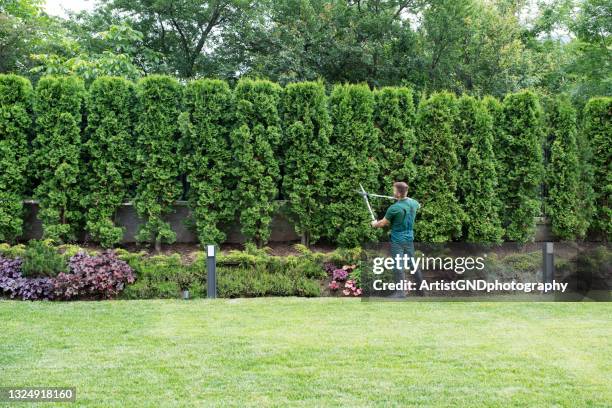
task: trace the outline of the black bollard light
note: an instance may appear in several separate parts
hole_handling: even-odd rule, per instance
[[[215,299],[217,297],[216,270],[216,256],[215,245],[207,245],[207,298],[211,299]]]

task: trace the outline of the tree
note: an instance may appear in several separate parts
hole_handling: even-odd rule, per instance
[[[156,251],[160,251],[162,242],[173,243],[177,237],[163,217],[171,211],[174,203],[181,196],[182,188],[179,178],[180,159],[177,153],[179,137],[178,119],[181,111],[182,89],[177,80],[166,76],[153,75],[140,80],[137,85],[137,93],[139,102],[137,111],[138,119],[136,127],[136,196],[134,202],[138,215],[145,220],[136,237],[138,241],[154,243]]]
[[[234,186],[231,176],[232,156],[229,139],[234,119],[234,105],[232,92],[225,81],[206,79],[193,81],[187,84],[184,96],[185,111],[181,114],[180,123],[182,134],[181,144],[182,170],[187,176],[188,188],[188,198],[195,220],[199,241],[202,245],[223,243],[225,235],[220,228],[220,222],[233,220],[235,208],[233,196]]]
[[[592,150],[591,161],[593,172],[593,185],[594,199],[596,212],[591,227],[594,231],[609,241],[612,235],[612,211],[611,206],[612,197],[612,97],[600,97],[589,100],[584,110],[584,121],[583,130]]]
[[[379,170],[377,160],[379,145],[378,133],[373,124],[374,102],[373,94],[367,85],[347,85],[335,85],[330,97],[330,108],[333,130],[330,140],[331,146],[327,189],[329,203],[326,210],[326,227],[325,236],[345,247],[354,246],[364,241],[376,239],[377,235],[370,225],[371,218],[361,196],[355,193],[361,183],[367,191],[378,191]]]
[[[374,122],[379,132],[381,150],[379,160],[381,178],[380,182],[383,189],[390,189],[393,181],[402,181],[409,182],[413,180],[416,170],[413,162],[416,149],[416,139],[414,130],[415,112],[412,93],[409,88],[401,87],[385,87],[374,92],[375,100]]]
[[[273,152],[280,142],[281,133],[278,106],[281,90],[280,86],[268,81],[261,80],[241,79],[235,89],[236,111],[236,126],[231,135],[231,146],[233,154],[234,172],[237,181],[235,202],[241,225],[241,230],[248,240],[253,240],[259,247],[268,241],[270,234],[270,225],[275,207],[273,199],[277,199],[280,176],[279,163]]]
[[[282,104],[284,113],[283,120],[286,126],[284,142],[285,155],[282,187],[285,198],[289,200],[289,211],[297,232],[302,236],[302,243],[308,245],[316,241],[322,233],[324,221],[323,215],[327,198],[325,186],[327,179],[327,170],[329,158],[329,139],[332,129],[328,111],[324,85],[320,82],[306,82],[287,85],[285,90]]]
[[[36,119],[36,136],[33,141],[33,163],[35,167],[38,184],[34,191],[34,196],[39,202],[40,207],[38,217],[43,222],[43,237],[60,242],[75,240],[77,228],[82,219],[82,212],[80,207],[81,191],[80,179],[82,175],[81,162],[81,137],[82,111],[85,92],[83,82],[75,77],[51,77],[41,78],[36,87],[34,103],[34,111]]]
[[[458,175],[459,162],[457,156],[459,141],[454,132],[454,126],[457,115],[457,103],[454,95],[447,92],[433,93],[428,99],[421,102],[417,114],[416,124],[418,144],[418,148],[416,156],[417,174],[415,197],[422,205],[416,230],[417,237],[421,242],[442,243],[460,237],[464,213],[458,201],[457,194],[459,174]]]
[[[461,164],[462,176],[459,182],[459,198],[466,216],[464,227],[464,235],[468,242],[479,243],[498,243],[502,241],[503,232],[499,215],[500,203],[497,193],[497,183],[496,162],[492,144],[493,140],[493,121],[483,103],[470,96],[462,96],[458,101],[458,114],[457,127],[460,144],[459,153],[459,160]]]
[[[23,221],[23,202],[26,186],[26,171],[29,160],[29,139],[31,122],[32,98],[32,85],[27,79],[13,75],[0,75],[0,241],[14,242],[22,233]]]
[[[502,195],[504,222],[507,239],[523,243],[534,239],[536,223],[535,218],[541,214],[541,186],[544,171],[542,146],[543,142],[542,113],[536,94],[530,91],[522,91],[505,96],[503,103],[503,138],[500,144],[500,159],[503,164],[505,186]]]
[[[87,195],[84,200],[84,206],[87,210],[86,215],[86,230],[105,247],[111,247],[123,239],[123,229],[115,226],[114,218],[117,209],[128,197],[131,182],[133,178],[136,142],[135,144],[134,125],[136,120],[135,109],[137,102],[134,85],[125,79],[114,77],[100,77],[93,82],[89,91],[87,125],[86,132],[87,140],[84,145],[87,161],[86,185]]]

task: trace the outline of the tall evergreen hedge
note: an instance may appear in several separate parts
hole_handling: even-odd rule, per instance
[[[86,183],[87,194],[84,200],[86,211],[86,229],[103,247],[111,247],[122,240],[123,229],[115,225],[115,213],[119,206],[129,198],[130,186],[133,177],[136,145],[134,134],[136,98],[135,87],[130,81],[115,77],[100,77],[93,82],[89,89],[87,126],[86,130],[87,142],[83,145],[87,162]]]
[[[612,97],[600,97],[591,99],[585,107],[583,117],[584,123],[583,127],[586,138],[590,144],[593,173],[593,187],[596,212],[591,226],[594,231],[609,241],[612,237],[612,210],[610,206],[612,202]]]
[[[233,173],[236,178],[235,202],[240,221],[242,233],[251,241],[255,241],[259,245],[266,243],[270,235],[270,225],[275,208],[274,201],[277,197],[280,178],[279,164],[273,150],[280,144],[281,133],[278,106],[281,91],[281,87],[269,81],[261,80],[241,79],[235,88],[236,112],[236,127],[231,134],[232,161]]]
[[[455,132],[455,123],[457,119],[457,101],[453,94],[447,92],[433,93],[428,99],[421,101],[417,114],[416,125],[418,141],[416,160],[418,170],[415,195],[422,205],[415,230],[416,236],[419,241],[436,243],[449,241],[461,235],[462,223],[465,216],[458,200],[459,162],[457,155],[460,141]]]
[[[583,237],[586,233],[585,224],[582,220],[584,204],[580,200],[580,180],[581,174],[579,153],[576,138],[576,114],[569,100],[565,98],[558,97],[551,99],[547,105],[546,116],[546,130],[548,134],[548,138],[551,142],[549,162],[547,166],[546,180],[548,189],[546,200],[545,212],[551,221],[552,231],[556,237],[567,240]]]
[[[491,96],[486,96],[482,99],[482,103],[492,119],[492,146],[495,158],[495,165],[498,182],[496,192],[499,199],[504,195],[503,191],[507,185],[506,174],[503,162],[501,159],[503,146],[504,134],[504,122],[503,105],[499,100]],[[500,210],[503,210],[503,203],[500,203]]]
[[[177,236],[163,217],[172,211],[173,203],[181,196],[182,188],[179,176],[180,158],[178,154],[179,135],[178,119],[181,112],[182,88],[176,79],[167,76],[153,75],[140,80],[137,85],[138,107],[137,111],[138,119],[136,127],[137,140],[136,159],[136,193],[134,204],[139,215],[145,222],[141,227],[136,237],[138,241],[154,243],[156,250],[160,251],[162,242],[173,243]]]
[[[364,241],[377,238],[377,234],[370,225],[371,218],[361,196],[356,194],[360,182],[367,191],[379,191],[379,170],[377,159],[379,148],[378,131],[373,127],[374,96],[366,84],[356,85],[347,84],[334,86],[330,98],[330,108],[333,130],[330,140],[330,159],[328,175],[328,198],[330,202],[326,210],[325,236],[343,246],[354,246]],[[380,219],[382,214],[377,214]]]
[[[379,129],[380,153],[379,163],[382,187],[387,193],[391,193],[392,182],[399,181],[411,182],[416,174],[414,159],[416,148],[416,138],[414,130],[415,114],[412,91],[408,88],[402,87],[385,87],[374,92],[375,98],[375,107],[374,116],[375,126]]]
[[[42,77],[36,87],[34,105],[34,111],[36,119],[36,136],[33,141],[33,163],[35,167],[38,184],[34,191],[34,196],[39,202],[40,207],[38,215],[43,225],[43,236],[61,242],[75,240],[79,224],[82,220],[82,211],[80,205],[82,191],[80,183],[82,174],[81,161],[81,140],[82,110],[85,93],[83,82],[75,77]]]
[[[462,96],[458,101],[458,111],[457,128],[460,145],[459,153],[462,173],[459,179],[459,198],[466,216],[464,226],[464,234],[467,241],[477,243],[498,243],[502,241],[503,231],[499,217],[500,203],[497,193],[497,176],[495,156],[493,150],[493,120],[483,103],[470,96]]]
[[[501,198],[503,203],[503,218],[507,239],[523,243],[534,239],[536,223],[534,217],[541,215],[541,185],[544,173],[542,145],[543,141],[543,121],[541,108],[537,97],[532,91],[522,91],[517,93],[507,95],[504,99],[503,106],[504,117],[502,138],[499,151],[504,173],[503,183],[505,183]]]
[[[23,222],[23,202],[27,181],[25,176],[29,159],[29,152],[28,141],[31,129],[32,87],[27,79],[13,75],[0,75],[0,241],[13,241],[22,234]]]
[[[223,221],[233,220],[234,206],[232,195],[234,189],[231,178],[232,160],[229,138],[234,118],[233,95],[227,83],[221,80],[204,79],[192,81],[186,85],[184,96],[184,110],[179,120],[182,134],[181,145],[181,169],[187,176],[188,188],[188,200],[193,213],[199,241],[202,245],[223,243],[225,236],[219,225]]]
[[[285,126],[283,180],[282,185],[284,196],[289,202],[289,213],[294,222],[296,230],[302,237],[302,243],[306,245],[316,241],[321,235],[324,222],[324,213],[327,197],[325,187],[329,157],[329,139],[332,129],[331,123],[328,111],[327,100],[323,83],[317,82],[292,83],[286,87],[283,97],[283,122]]]

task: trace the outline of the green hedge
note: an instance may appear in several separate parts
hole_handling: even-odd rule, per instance
[[[284,196],[289,202],[289,214],[294,223],[296,232],[302,236],[302,243],[308,245],[317,241],[322,234],[325,220],[323,216],[327,200],[326,187],[325,183],[329,180],[327,172],[330,157],[329,140],[332,128],[328,112],[324,84],[315,82],[307,82],[287,85],[283,98],[283,122],[285,126],[283,178],[282,189]]]
[[[179,177],[180,159],[178,155],[179,136],[178,118],[181,111],[182,97],[182,87],[176,79],[165,76],[153,75],[140,80],[137,85],[137,92],[139,103],[137,112],[138,120],[136,127],[137,143],[136,154],[136,196],[134,202],[138,214],[145,220],[136,237],[141,242],[154,243],[156,249],[160,249],[162,243],[174,243],[176,235],[164,219],[165,215],[171,212],[173,203],[181,197],[182,187]]]
[[[134,172],[135,152],[136,145],[134,136],[135,110],[137,103],[134,84],[124,79],[112,77],[102,77],[95,80],[90,87],[87,106],[88,110],[86,134],[87,138],[84,148],[87,164],[84,189],[88,192],[84,198],[86,229],[94,240],[100,242],[103,247],[111,247],[121,241],[124,231],[115,225],[114,215],[118,207],[129,198],[130,188]]]
[[[330,159],[328,175],[328,193],[327,218],[325,224],[327,238],[343,246],[354,246],[361,242],[376,239],[376,231],[370,226],[371,218],[361,196],[357,194],[360,182],[367,191],[379,191],[379,167],[376,159],[378,150],[378,131],[373,127],[374,98],[373,94],[367,85],[347,85],[335,85],[330,96],[330,111],[334,127],[330,141]]]
[[[591,99],[585,107],[583,117],[585,138],[590,144],[593,169],[593,186],[596,212],[592,224],[593,230],[609,241],[612,237],[612,210],[610,206],[612,198],[612,97],[607,97]]]
[[[23,201],[27,184],[27,179],[26,175],[29,158],[29,136],[31,131],[32,87],[27,79],[13,75],[0,75],[0,241],[14,242],[23,232]]]
[[[433,243],[444,242],[461,237],[462,223],[465,217],[464,212],[458,201],[459,161],[457,155],[459,148],[459,139],[455,133],[455,127],[458,113],[456,99],[453,94],[446,92],[432,94],[428,99],[421,102],[417,116],[416,125],[418,138],[416,187],[415,196],[422,206],[415,228],[417,241]]]
[[[192,209],[199,241],[203,244],[219,244],[225,240],[225,235],[220,228],[220,222],[233,220],[235,210],[232,196],[233,186],[230,144],[229,138],[232,127],[234,106],[232,92],[225,81],[204,79],[193,81],[187,84],[184,95],[184,111],[179,120],[182,133],[180,154],[181,158],[181,169],[186,175],[189,187],[187,196]]]
[[[78,227],[82,220],[82,210],[80,204],[83,194],[81,180],[83,167],[81,157],[81,140],[83,105],[85,93],[83,82],[75,77],[42,77],[36,87],[34,106],[36,125],[36,136],[33,141],[33,152],[32,159],[36,172],[37,185],[34,191],[34,197],[39,201],[40,207],[38,215],[43,225],[43,237],[60,242],[76,240]]]
[[[504,120],[503,125],[503,133],[499,151],[504,173],[500,197],[504,205],[503,213],[507,239],[519,242],[527,242],[533,240],[536,225],[534,217],[542,215],[541,188],[544,173],[542,145],[544,141],[543,134],[543,121],[541,108],[536,94],[530,91],[524,91],[505,96],[503,103]]]

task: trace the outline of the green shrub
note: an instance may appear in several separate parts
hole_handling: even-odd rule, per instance
[[[537,96],[532,91],[522,91],[517,93],[507,95],[504,99],[503,106],[504,115],[503,130],[503,138],[500,144],[500,159],[503,163],[504,176],[502,181],[504,185],[501,198],[503,206],[503,223],[506,229],[506,236],[510,241],[527,242],[534,239],[536,224],[535,218],[541,214],[540,190],[543,177],[543,155],[542,146],[543,140],[542,115]]]
[[[497,193],[497,184],[496,161],[492,146],[493,138],[492,118],[482,103],[470,96],[462,96],[458,101],[458,107],[457,130],[460,143],[459,156],[461,165],[462,175],[459,180],[459,198],[466,216],[464,226],[464,236],[468,242],[479,243],[498,243],[502,241],[503,231],[499,217],[500,203]]]
[[[325,220],[323,216],[327,196],[325,186],[329,156],[329,138],[332,129],[327,107],[327,101],[324,85],[316,82],[293,83],[286,87],[283,97],[284,117],[285,127],[283,181],[282,185],[284,196],[289,202],[289,215],[294,223],[296,232],[302,236],[302,243],[308,245],[317,241],[321,235]]]
[[[60,242],[75,240],[77,229],[82,218],[80,203],[82,193],[79,179],[82,175],[81,162],[81,138],[82,106],[85,92],[83,82],[75,77],[44,77],[39,80],[36,88],[34,104],[34,111],[36,118],[36,136],[33,141],[33,164],[35,168],[38,185],[35,189],[34,196],[39,202],[40,207],[38,215],[43,225],[43,236]]]
[[[23,256],[22,273],[24,277],[55,277],[61,272],[68,273],[68,266],[66,257],[58,252],[58,251],[49,241],[44,241],[30,240]]]
[[[135,89],[132,83],[121,78],[109,77],[102,77],[95,80],[89,89],[87,127],[86,132],[88,139],[84,146],[87,161],[86,187],[88,191],[85,198],[86,218],[86,230],[104,247],[111,247],[123,238],[123,229],[115,226],[114,217],[116,210],[129,196],[130,184],[134,170],[135,150],[134,129],[136,98]]]
[[[457,105],[455,96],[449,92],[433,93],[427,100],[421,102],[417,113],[416,126],[418,138],[418,148],[416,161],[418,170],[415,196],[422,206],[418,216],[415,232],[419,241],[436,243],[449,241],[460,236],[464,214],[457,197],[459,162],[457,156],[459,141],[454,132],[454,127],[457,115]]]
[[[545,211],[551,221],[553,234],[559,238],[567,240],[584,237],[586,230],[586,223],[582,221],[584,204],[580,201],[580,170],[579,153],[576,138],[576,117],[575,112],[568,98],[553,98],[547,106],[546,119],[548,138],[552,143],[546,178],[548,189]]]
[[[583,116],[584,120],[583,131],[585,135],[585,139],[589,142],[591,151],[591,163],[593,174],[593,185],[594,199],[596,212],[591,227],[593,231],[608,240],[612,239],[612,208],[610,207],[612,198],[612,98],[608,97],[592,98],[585,107]]]
[[[503,166],[503,162],[501,159],[502,141],[504,137],[504,121],[503,106],[501,102],[492,96],[485,96],[482,100],[483,105],[491,117],[492,119],[492,145],[495,158],[495,165],[498,182],[496,190],[496,194],[500,199],[504,195],[502,192],[506,183],[506,172]],[[503,207],[503,203],[500,203],[500,211]]]
[[[334,86],[330,98],[330,111],[334,128],[330,139],[331,147],[330,151],[331,157],[329,165],[327,190],[329,203],[326,208],[325,237],[345,247],[352,247],[364,241],[376,239],[378,234],[370,225],[371,219],[362,197],[356,193],[361,183],[367,191],[379,191],[379,168],[376,158],[379,147],[378,131],[373,127],[374,99],[373,94],[366,84],[356,85],[347,84]]]
[[[230,174],[232,157],[230,149],[229,137],[233,121],[233,106],[232,93],[226,82],[206,79],[189,82],[186,87],[184,98],[185,112],[181,113],[180,124],[182,133],[181,146],[181,169],[186,173],[189,186],[188,198],[195,221],[199,242],[203,245],[210,244],[219,244],[224,241],[225,235],[219,228],[220,222],[233,220],[234,211],[233,196],[233,186]]]
[[[266,243],[270,235],[270,225],[275,208],[274,202],[278,194],[278,183],[280,179],[279,164],[274,152],[280,141],[280,121],[277,109],[281,88],[272,82],[260,80],[241,79],[235,89],[236,109],[236,128],[231,134],[232,164],[237,183],[234,193],[234,202],[239,216],[242,232],[247,238],[261,246]]]
[[[163,217],[171,211],[173,203],[181,196],[182,188],[179,178],[179,164],[178,145],[179,137],[178,120],[181,108],[182,88],[176,79],[165,76],[153,75],[140,80],[137,85],[137,91],[139,102],[137,113],[138,119],[136,130],[137,136],[136,178],[137,188],[134,203],[139,216],[145,220],[136,237],[139,242],[154,243],[156,250],[160,251],[162,242],[173,243],[177,237]]]
[[[380,178],[381,188],[390,193],[393,182],[400,181],[411,182],[416,174],[416,169],[413,161],[416,150],[416,138],[414,129],[415,119],[415,110],[412,91],[408,88],[400,87],[385,87],[374,92],[375,99],[374,122],[379,131],[380,150],[379,154]]]
[[[28,142],[31,124],[32,94],[32,86],[27,79],[14,75],[6,75],[0,74],[0,241],[8,241],[12,242],[23,233],[23,203],[27,182],[26,174],[29,158]]]

